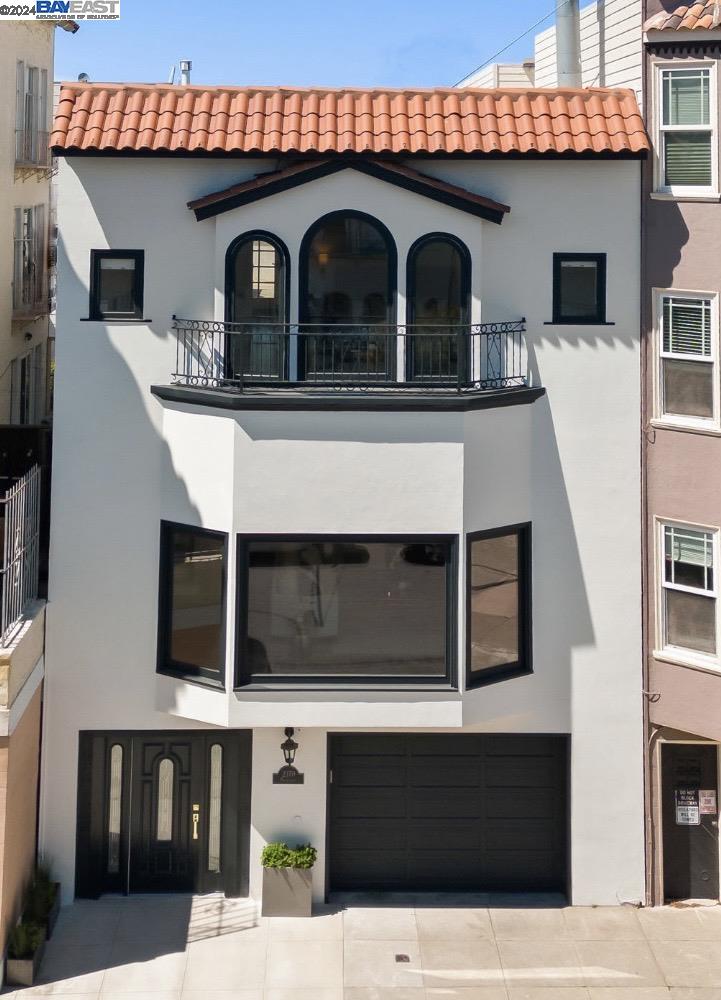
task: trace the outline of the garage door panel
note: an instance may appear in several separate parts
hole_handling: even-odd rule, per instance
[[[418,891],[467,890],[566,891],[566,738],[475,734],[407,734],[403,735],[339,734],[330,738],[332,781],[330,789],[329,886],[336,890]],[[393,752],[384,758],[382,746]]]
[[[514,758],[502,757],[491,759],[486,782],[487,787],[556,788],[558,783],[558,767],[556,761],[545,758],[536,759],[530,758]]]
[[[429,817],[444,817],[447,824],[452,820],[473,819],[480,817],[480,804],[478,792],[473,791],[469,794],[468,789],[440,789],[426,790],[412,789],[408,795],[408,816],[413,820]]]
[[[520,794],[513,790],[506,790],[496,788],[488,791],[485,798],[486,802],[486,815],[491,818],[553,818],[556,814],[557,808],[556,797],[552,792],[544,790],[539,791],[527,790]]]
[[[406,768],[405,761],[398,763],[392,760],[388,762],[381,758],[377,761],[361,759],[345,759],[340,766],[334,769],[334,778],[342,788],[352,786],[373,788],[384,787],[401,788],[406,786]]]
[[[401,790],[375,789],[363,789],[363,794],[359,795],[357,789],[350,790],[346,789],[338,790],[334,789],[332,815],[339,819],[354,819],[362,821],[375,817],[388,818],[406,816],[405,793]]]

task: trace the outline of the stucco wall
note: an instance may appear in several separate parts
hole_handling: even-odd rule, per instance
[[[654,186],[654,161],[650,158],[643,173],[646,222],[645,280],[643,300],[646,362],[646,426],[645,443],[647,499],[648,603],[648,626],[645,638],[649,664],[649,690],[660,697],[650,702],[649,713],[653,725],[667,726],[712,739],[721,739],[721,672],[707,671],[654,657],[657,648],[658,588],[656,517],[713,527],[721,527],[719,500],[721,493],[721,434],[667,428],[655,423],[657,331],[654,324],[654,290],[675,289],[721,296],[721,274],[717,263],[721,255],[721,205],[716,201],[664,200],[651,197]],[[650,124],[654,120],[652,76],[657,58],[666,63],[670,48],[656,56],[652,51],[648,58],[649,81],[646,116]],[[675,51],[682,67],[684,55],[695,61],[700,52],[679,46]],[[649,3],[648,16],[662,7],[658,4]],[[718,45],[708,51],[718,63]],[[718,343],[717,328],[711,332]]]
[[[639,408],[638,277],[639,233],[638,162],[421,162],[416,167],[512,205],[502,228],[349,170],[198,224],[186,201],[247,177],[264,167],[260,162],[71,159],[60,163],[60,268],[50,601],[48,609],[46,738],[43,771],[42,845],[60,864],[66,897],[73,886],[77,731],[84,729],[165,729],[227,724],[255,729],[253,858],[262,840],[292,826],[296,815],[317,843],[323,812],[326,729],[405,728],[572,733],[572,877],[575,902],[612,902],[643,897],[641,760],[638,412]],[[221,693],[155,675],[159,522],[164,517],[228,531],[449,532],[460,536],[459,610],[463,603],[463,532],[532,519],[534,535],[534,675],[470,692],[406,693],[350,692]],[[358,208],[383,220],[395,238],[399,259],[398,320],[405,317],[405,256],[414,239],[428,231],[450,231],[465,241],[473,255],[473,320],[527,317],[529,361],[535,383],[546,385],[548,396],[531,406],[458,414],[360,413],[232,413],[158,402],[149,385],[168,381],[176,359],[169,317],[223,318],[224,253],[235,235],[256,228],[273,231],[287,244],[292,261],[291,320],[297,315],[297,253],[304,231],[318,216],[339,208]],[[86,323],[89,250],[105,246],[146,249],[146,325]],[[609,327],[551,327],[552,253],[557,250],[608,252]],[[302,726],[307,785],[282,800],[268,790],[283,725]],[[228,601],[233,608],[233,558],[231,554]],[[227,656],[232,663],[233,637],[229,629]]]
[[[0,739],[0,857],[2,861],[2,888],[0,892],[0,947],[4,946],[8,930],[20,914],[23,894],[33,869],[35,858],[42,691],[38,689],[13,733],[9,737]]]

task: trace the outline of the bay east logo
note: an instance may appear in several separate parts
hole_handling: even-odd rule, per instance
[[[120,15],[120,0],[36,0],[35,7],[35,15],[37,19],[53,18],[63,16],[78,20],[101,19],[118,19]]]

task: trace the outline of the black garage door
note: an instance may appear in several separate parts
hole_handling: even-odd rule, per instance
[[[566,737],[536,736],[346,734],[330,736],[329,891],[445,891],[566,891],[566,792],[567,742]]]

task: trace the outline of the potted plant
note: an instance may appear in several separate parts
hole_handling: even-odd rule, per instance
[[[8,940],[6,971],[6,979],[10,984],[24,986],[32,986],[38,971],[43,956],[45,943],[45,930],[43,926],[33,921],[23,920],[11,930]]]
[[[292,849],[285,843],[269,843],[263,850],[261,859],[263,867],[262,916],[306,917],[311,915],[312,899],[312,869],[317,857],[317,850],[309,844],[299,845]]]
[[[59,915],[61,898],[60,893],[60,884],[54,881],[49,866],[40,864],[36,869],[33,880],[27,892],[23,916],[26,921],[37,923],[46,928],[46,939],[50,939]]]

